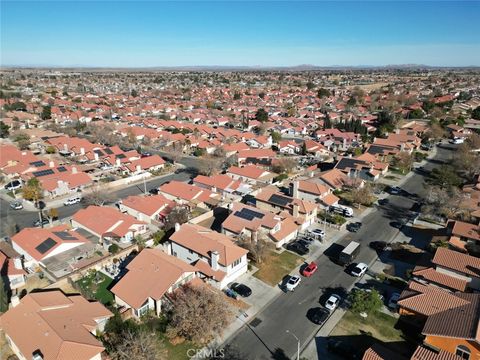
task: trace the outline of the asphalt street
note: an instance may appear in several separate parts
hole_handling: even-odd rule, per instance
[[[32,226],[33,222],[39,219],[38,212],[23,210],[14,210],[10,208],[9,202],[2,198],[0,198],[0,221],[3,225],[9,218],[21,229]],[[173,174],[163,177],[150,180],[146,182],[147,193],[151,189],[156,188],[166,182],[174,180],[181,181],[188,181],[191,176],[189,172],[182,172],[178,174]],[[138,195],[144,193],[144,186],[143,182],[141,182],[118,190],[113,192],[115,198],[119,200],[132,195]],[[69,206],[61,206],[57,209],[59,213],[59,220],[70,217],[80,209],[86,207],[85,203],[81,203]],[[0,226],[0,236],[3,237],[7,235],[4,226]]]
[[[336,243],[329,247],[325,253],[316,259],[318,270],[316,274],[310,278],[302,278],[302,282],[293,292],[283,293],[276,298],[244,326],[227,343],[250,359],[282,359],[295,357],[297,349],[297,340],[287,330],[294,334],[300,341],[302,348],[307,345],[319,328],[306,318],[308,309],[322,305],[328,294],[334,293],[346,297],[349,288],[356,283],[358,279],[346,273],[343,268],[331,261],[325,254],[336,252],[353,240],[358,241],[362,245],[361,250],[355,261],[370,264],[377,258],[377,253],[368,247],[368,243],[372,241],[392,241],[400,230],[392,225],[400,220],[409,216],[409,211],[416,199],[412,196],[403,196],[390,195],[388,205],[379,207],[364,218],[361,230],[357,233],[347,235]],[[402,185],[402,189],[411,194],[416,194],[421,197],[425,194],[423,175],[414,174]],[[428,163],[424,168],[431,169],[438,165],[439,161],[446,160],[451,156],[451,151],[443,147],[438,149],[435,161]]]

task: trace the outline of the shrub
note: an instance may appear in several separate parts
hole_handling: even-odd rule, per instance
[[[110,254],[116,254],[119,250],[119,246],[117,244],[113,244],[109,246],[108,250]]]

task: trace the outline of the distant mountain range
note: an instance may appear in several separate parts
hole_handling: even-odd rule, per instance
[[[94,66],[74,65],[70,66],[40,65],[32,65],[19,66],[11,65],[0,66],[0,69],[37,69],[74,70],[97,71],[102,70],[113,71],[117,70],[132,71],[301,71],[336,70],[392,70],[397,69],[416,70],[425,69],[423,70],[433,69],[476,69],[480,68],[478,65],[464,66],[436,66],[420,64],[403,64],[381,65],[362,65],[350,66],[342,65],[320,66],[308,64],[304,64],[292,66],[263,66],[259,65],[253,66],[216,65],[180,66],[163,66],[141,67],[112,67]]]

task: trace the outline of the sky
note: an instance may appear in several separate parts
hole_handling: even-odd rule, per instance
[[[342,65],[346,66],[375,65],[421,64],[439,66],[480,66],[480,1],[474,1],[343,1],[216,1],[212,2],[114,1],[0,1],[0,64],[4,66],[85,66],[120,67],[186,66],[293,66],[303,64],[323,66]]]

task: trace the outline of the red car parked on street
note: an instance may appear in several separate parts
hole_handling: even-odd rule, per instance
[[[318,267],[316,263],[315,262],[311,262],[308,266],[303,269],[302,274],[302,275],[306,277],[310,277],[316,271]]]

